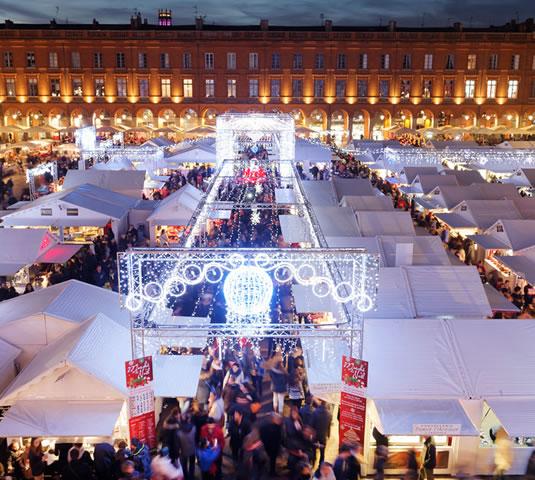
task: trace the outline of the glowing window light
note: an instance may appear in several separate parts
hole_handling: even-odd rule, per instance
[[[223,289],[228,309],[236,315],[244,317],[248,316],[261,314],[269,311],[270,303],[273,293],[273,284],[268,274],[260,268],[255,266],[242,266],[230,272],[225,281]]]

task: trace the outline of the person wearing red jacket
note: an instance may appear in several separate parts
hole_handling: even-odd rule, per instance
[[[216,424],[213,418],[209,418],[207,423],[201,427],[200,434],[200,440],[205,439],[208,443],[209,447],[219,447],[220,451],[219,455],[216,461],[217,471],[215,478],[217,479],[221,478],[222,457],[222,453],[225,445],[225,440],[224,433],[222,427],[218,424]]]

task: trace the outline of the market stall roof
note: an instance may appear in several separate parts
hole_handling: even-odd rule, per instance
[[[295,162],[301,162],[307,165],[318,163],[322,163],[330,165],[332,154],[331,149],[325,145],[313,142],[300,138],[296,138],[295,143]]]
[[[13,405],[20,401],[52,400],[59,401],[77,400],[82,401],[97,401],[124,400],[126,393],[124,370],[124,363],[131,358],[130,330],[121,326],[101,313],[42,349],[19,374],[2,394],[1,405]]]
[[[358,226],[362,236],[393,235],[416,235],[412,219],[409,212],[399,211],[357,211],[356,214]]]
[[[302,184],[305,195],[309,203],[314,206],[316,205],[321,206],[336,206],[339,202],[337,199],[333,183],[330,181],[303,181]]]
[[[403,318],[407,319],[416,317],[415,307],[407,283],[406,276],[401,268],[380,268],[379,272],[376,309],[363,313],[364,318],[377,319]]]
[[[403,193],[412,194],[427,194],[437,187],[440,187],[446,185],[458,185],[457,178],[452,175],[430,174],[418,174],[411,183],[409,186],[401,186],[400,189]]]
[[[469,186],[475,184],[484,184],[487,182],[485,180],[477,170],[461,170],[449,169],[445,169],[440,173],[443,175],[454,176],[457,180],[458,185]]]
[[[439,237],[435,236],[399,236],[393,235],[391,236],[382,236],[378,237],[383,259],[384,266],[394,267],[401,263],[397,259],[397,245],[402,244],[411,244],[412,254],[409,259],[409,265],[451,265],[448,256]]]
[[[179,165],[185,163],[216,163],[216,152],[214,147],[201,142],[196,142],[176,150],[165,151],[164,160],[167,166]]]
[[[129,315],[121,309],[118,294],[110,290],[101,288],[76,280],[69,280],[64,282],[11,299],[0,302],[0,338],[21,349],[22,352],[18,359],[19,364],[23,367],[45,346],[72,330],[85,320],[99,313],[103,313],[114,321],[128,328],[130,324]]]
[[[502,293],[497,290],[490,284],[486,283],[484,287],[485,292],[490,305],[493,312],[519,313],[521,310],[508,300],[505,297]]]
[[[203,359],[203,355],[153,355],[154,379],[153,385],[155,396],[162,397],[184,397],[193,398],[196,396],[200,373]],[[180,375],[176,374],[180,371]]]
[[[521,219],[522,217],[512,200],[507,200],[467,200],[462,202],[452,210],[452,213],[458,213],[468,220],[475,224],[478,229],[485,230],[494,224],[497,220],[512,219]]]
[[[503,179],[502,182],[506,183],[510,183],[518,187],[535,187],[535,168],[519,168],[508,177]]]
[[[320,228],[325,237],[355,237],[360,236],[360,232],[357,223],[353,210],[349,207],[326,207],[314,206],[313,211]]]
[[[485,249],[495,249],[506,250],[510,248],[509,246],[502,241],[488,234],[477,234],[473,235],[466,236],[478,245]]]
[[[309,229],[304,218],[293,215],[279,215],[279,220],[283,238],[286,243],[312,243],[312,239],[309,233]]]
[[[522,197],[518,196],[518,197],[512,199],[516,208],[520,213],[521,217],[524,219],[530,219],[535,220],[535,197]]]
[[[122,171],[126,171],[135,170],[135,167],[131,160],[124,157],[113,157],[112,159],[106,162],[99,162],[94,165],[90,170],[105,170]]]
[[[48,226],[52,225],[59,226],[103,226],[111,219],[123,219],[135,205],[138,200],[134,198],[114,192],[89,184],[83,184],[70,189],[40,197],[3,218],[2,223],[7,226]],[[77,215],[72,216],[54,215],[42,215],[42,211],[47,208],[61,210],[71,208],[77,208]]]
[[[63,263],[74,255],[81,247],[81,245],[63,245],[59,244],[58,239],[47,230],[43,229],[17,229],[5,228],[0,230],[0,276],[9,276],[13,275],[25,266],[37,263]]]
[[[535,325],[533,321],[517,320],[474,320],[467,322],[461,322],[451,321],[448,325],[464,364],[464,375],[473,397],[487,399],[509,396],[522,397],[535,397],[535,382],[531,381],[535,367]],[[481,352],[489,352],[489,348],[493,350],[493,354],[486,355]],[[535,433],[535,429],[529,433]]]
[[[423,199],[435,205],[435,208],[441,208],[452,209],[463,201],[468,200],[486,200],[513,199],[520,198],[515,186],[511,185],[494,183],[485,183],[481,184],[475,184],[468,186],[462,186],[448,185],[437,187],[428,194]]]
[[[535,432],[535,401],[531,398],[527,399],[515,398],[493,398],[491,399],[485,399],[490,408],[491,408],[510,437],[531,437]]]
[[[63,441],[67,437],[110,437],[112,434],[124,404],[123,400],[107,401],[52,401],[36,400],[34,401],[22,401],[13,406],[5,413],[3,418],[0,422],[0,435],[4,437],[62,437]]]
[[[325,238],[328,246],[331,248],[361,248],[365,249],[369,253],[376,254],[380,254],[380,248],[378,240],[378,237],[338,237],[326,236]]]
[[[12,381],[16,373],[15,359],[21,354],[21,349],[5,341],[0,339],[0,392],[4,390],[7,385]]]
[[[487,235],[485,236],[491,236],[496,239],[497,242],[501,240],[504,245],[503,249],[510,249],[516,252],[518,252],[535,246],[535,220],[527,219],[523,219],[521,220],[499,220],[486,231]]]
[[[186,135],[198,135],[202,136],[209,135],[215,135],[216,132],[216,128],[210,125],[203,125],[201,126],[193,127],[185,132]]]
[[[435,215],[439,221],[443,222],[451,228],[456,229],[474,229],[478,226],[472,221],[466,218],[462,215],[458,213],[449,213],[440,213]]]
[[[370,179],[354,178],[342,178],[334,176],[332,181],[337,199],[339,203],[344,196],[352,196],[367,195],[365,196],[375,195],[375,192],[369,180]]]
[[[275,188],[275,202],[278,204],[294,204],[297,202],[294,189],[286,188]]]
[[[479,436],[479,430],[473,425],[458,399],[392,399],[377,399],[373,401],[378,414],[380,424],[378,428],[383,435],[407,435],[422,434],[421,428],[425,428],[429,435],[438,435],[443,434],[440,429],[449,427],[457,431],[456,435],[465,436]]]
[[[156,225],[187,225],[203,197],[203,193],[188,183],[181,188],[168,196],[158,204],[146,221]]]
[[[340,200],[340,205],[344,207],[349,207],[353,209],[353,211],[393,211],[394,208],[391,197],[380,195],[368,195],[356,196],[350,195],[352,196],[345,196]]]
[[[77,188],[79,185],[88,184],[94,185],[100,188],[140,199],[144,185],[146,172],[142,170],[119,171],[115,170],[106,170],[90,169],[88,170],[68,170],[64,180],[63,187],[65,189]]]
[[[161,135],[150,139],[141,145],[143,147],[151,147],[164,148],[169,147],[175,144],[175,142],[171,140],[164,136]]]
[[[438,167],[434,166],[426,167],[422,166],[416,167],[404,166],[400,173],[400,182],[404,184],[411,184],[418,175],[434,175],[439,173]]]
[[[516,255],[512,256],[495,256],[495,258],[508,268],[519,276],[525,279],[529,284],[535,284],[535,257],[527,255]]]

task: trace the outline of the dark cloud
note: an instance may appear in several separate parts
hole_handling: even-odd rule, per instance
[[[196,13],[206,16],[206,21],[210,23],[241,24],[256,24],[262,18],[268,18],[272,24],[287,25],[318,25],[322,18],[330,18],[338,25],[370,25],[385,24],[391,19],[397,20],[400,26],[446,26],[458,20],[472,26],[499,25],[517,17],[522,19],[533,15],[532,1],[522,0],[491,0],[487,1],[473,0],[398,0],[340,0],[328,2],[324,0],[303,0],[297,1],[271,0],[186,0],[176,4],[166,4],[164,0],[151,0],[126,2],[110,6],[109,0],[94,0],[90,2],[55,0],[27,0],[18,4],[12,0],[0,0],[0,17],[9,18],[17,22],[42,22],[57,17],[61,23],[67,19],[71,22],[89,22],[95,17],[102,23],[126,23],[133,12],[137,9],[153,23],[158,8],[172,8],[175,24],[191,24]]]

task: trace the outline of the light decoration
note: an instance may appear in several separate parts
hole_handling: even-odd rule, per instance
[[[96,148],[96,128],[93,126],[87,126],[89,127],[80,128],[75,131],[75,138],[77,147],[79,148],[81,152],[93,150]]]
[[[50,174],[55,184],[58,180],[58,171],[56,162],[48,162],[46,163],[40,164],[34,168],[26,170],[26,181],[29,185],[30,199],[33,200],[37,199],[35,180],[36,178],[46,174]]]
[[[273,284],[269,276],[264,269],[257,266],[243,266],[231,271],[225,280],[223,289],[228,311],[235,318],[241,319],[257,315],[266,315],[269,311],[271,298],[273,294]]]
[[[257,225],[259,224],[261,219],[260,214],[261,213],[257,210],[253,210],[251,214],[251,221],[252,225]]]

